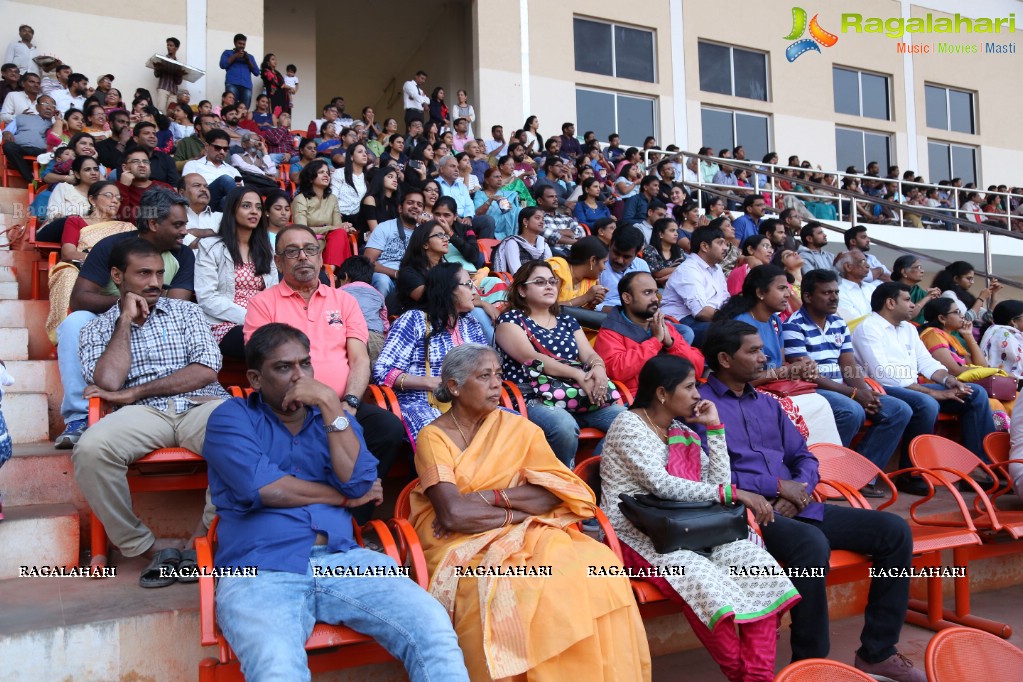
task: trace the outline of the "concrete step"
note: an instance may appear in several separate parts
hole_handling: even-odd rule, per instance
[[[70,450],[56,450],[49,440],[36,443],[15,445],[13,457],[0,469],[0,491],[3,491],[5,504],[15,506],[21,505],[66,503],[74,505],[80,513],[88,509],[85,500],[75,481]]]
[[[12,282],[17,283],[17,274],[15,271],[13,266],[0,266],[0,283],[7,283]]]
[[[0,300],[18,300],[19,296],[19,288],[18,283],[13,272],[10,272],[10,279],[7,281],[0,280]]]
[[[5,212],[10,212],[8,207],[18,204],[28,204],[28,193],[27,188],[0,188],[0,207],[4,208]]]
[[[57,360],[22,360],[6,362],[7,371],[15,378],[15,384],[5,389],[5,393],[29,393],[40,392],[49,393],[62,392],[62,388]]]
[[[5,520],[0,525],[0,544],[4,549],[0,554],[0,581],[18,577],[20,566],[77,566],[79,559],[79,542],[80,532],[78,511],[72,504],[37,504],[25,506],[4,505]]]
[[[27,334],[28,357],[16,357],[2,355],[2,347],[0,347],[0,356],[4,361],[29,359],[38,360],[47,360],[55,357],[53,344],[46,335],[45,322],[49,312],[49,301],[45,300],[0,300],[0,334],[7,328],[23,329]],[[18,281],[23,295],[31,285]]]
[[[40,391],[30,393],[11,393],[4,396],[2,410],[14,444],[29,443],[48,440],[50,436],[50,424],[48,404],[48,395]]]
[[[9,360],[28,360],[29,333],[28,329],[24,328],[8,327],[0,327],[0,358],[3,358],[5,362]]]
[[[36,249],[25,247],[29,250],[10,251],[6,250],[0,250],[0,267],[8,267],[12,268],[19,286],[19,299],[29,299],[31,295],[32,276],[38,271],[34,264],[46,258]],[[40,281],[43,291],[45,287]]]

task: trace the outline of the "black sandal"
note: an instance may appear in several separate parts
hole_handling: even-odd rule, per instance
[[[195,549],[187,549],[181,551],[181,560],[178,567],[177,582],[182,583],[191,583],[198,582],[199,578],[199,570],[197,564],[197,558]]]
[[[169,586],[177,581],[177,570],[182,559],[180,550],[173,548],[165,548],[156,553],[141,574],[139,580],[140,586],[144,588],[159,588]]]

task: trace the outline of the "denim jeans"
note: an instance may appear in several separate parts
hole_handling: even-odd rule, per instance
[[[689,345],[694,345],[695,334],[692,328],[684,324],[678,323],[679,324],[671,324],[680,334]]]
[[[472,224],[473,230],[476,234],[477,238],[484,238],[491,239],[495,238],[496,230],[496,224],[494,218],[488,215],[476,216],[472,218]]]
[[[825,504],[823,521],[792,519],[776,513],[774,522],[761,527],[767,551],[786,567],[821,568],[828,569],[831,549],[843,549],[871,555],[875,569],[909,569],[912,561],[912,534],[906,521],[895,514],[870,510],[846,508]],[[871,580],[858,653],[867,662],[879,662],[894,654],[907,608],[910,577],[888,578],[876,577]],[[801,601],[792,608],[791,644],[793,661],[809,658],[827,657],[830,650],[828,608],[825,578],[792,577],[791,581],[801,596]],[[849,655],[843,652],[839,658]]]
[[[270,680],[293,681],[310,680],[311,676],[304,646],[316,621],[344,625],[372,637],[403,664],[412,680],[440,682],[469,680],[450,617],[439,602],[409,579],[402,577],[318,577],[313,575],[313,567],[356,567],[395,566],[394,561],[385,555],[360,548],[331,554],[324,545],[312,548],[306,575],[261,569],[256,577],[221,578],[216,590],[217,619],[240,663],[246,680],[253,682]]]
[[[692,339],[687,339],[688,343],[697,347],[701,347],[703,342],[704,337],[710,325],[710,322],[701,321],[690,315],[680,319],[679,320],[680,325],[687,327],[691,330]]]
[[[217,178],[214,182],[209,183],[210,199],[210,205],[213,211],[222,212],[227,195],[238,186],[234,178],[227,175]]]
[[[395,290],[396,286],[395,280],[385,274],[377,272],[374,272],[372,279],[372,286],[380,292],[386,300]]]
[[[987,393],[982,387],[975,384],[966,384],[972,388],[972,395],[965,397],[963,404],[953,400],[939,401],[923,393],[900,387],[885,387],[887,394],[909,404],[913,414],[904,434],[905,440],[909,442],[918,435],[933,433],[936,420],[939,412],[958,415],[962,434],[962,444],[984,462],[990,461],[983,449],[982,442],[985,436],[994,430],[993,419]],[[900,469],[911,466],[907,451],[900,456]],[[935,384],[926,384],[930,389],[943,390],[942,386]]]
[[[546,438],[556,457],[570,468],[574,467],[574,459],[579,443],[580,429],[584,427],[596,428],[606,432],[616,417],[627,409],[621,405],[614,403],[592,412],[580,413],[571,413],[562,408],[545,406],[535,398],[528,403],[528,419],[544,431]],[[601,453],[603,442],[603,438],[596,447],[595,454]]]
[[[245,102],[247,108],[251,106],[251,95],[252,91],[251,87],[247,88],[234,84],[225,84],[225,92],[231,92],[234,96],[236,105],[242,102]]]
[[[66,424],[76,420],[86,419],[88,415],[88,401],[82,395],[86,385],[79,353],[79,343],[80,333],[86,324],[97,318],[96,314],[86,311],[76,311],[69,314],[56,330],[57,337],[58,365],[64,392],[61,408],[61,414]]]
[[[871,417],[872,425],[857,446],[856,450],[880,469],[884,469],[901,440],[902,435],[913,416],[913,411],[909,404],[893,396],[880,395],[881,408],[879,412]],[[831,406],[843,447],[848,447],[863,425],[867,415],[862,406],[854,400],[837,392],[818,389],[818,394],[825,398]]]

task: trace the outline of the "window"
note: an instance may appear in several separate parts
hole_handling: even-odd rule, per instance
[[[584,19],[576,17],[574,21],[574,35],[575,69],[580,71],[655,83],[654,35],[653,31]]]
[[[928,156],[929,182],[936,183],[942,180],[950,180],[957,177],[962,179],[964,185],[970,183],[977,183],[976,166],[976,149],[972,147],[928,140]]]
[[[844,170],[850,166],[855,166],[858,171],[865,172],[867,164],[875,160],[882,169],[887,169],[891,165],[891,141],[888,135],[874,133],[848,128],[836,127],[836,156],[838,169]]]
[[[640,147],[647,136],[656,136],[656,101],[651,98],[585,88],[576,88],[576,110],[577,130],[593,130],[598,140],[606,140],[611,133],[616,132],[620,135],[622,146],[635,146]]]
[[[763,101],[768,101],[767,70],[767,54],[703,41],[698,43],[698,53],[701,90]]]
[[[934,85],[925,84],[926,123],[928,127],[971,134],[976,134],[976,126],[973,93]]]
[[[833,85],[836,113],[841,113],[887,120],[891,119],[889,100],[889,80],[886,76],[837,67],[833,67]]]
[[[770,149],[770,120],[767,116],[745,112],[703,107],[702,112],[703,145],[712,147],[715,155],[723,148],[730,149],[741,144],[746,150],[747,158],[753,160],[762,159]]]

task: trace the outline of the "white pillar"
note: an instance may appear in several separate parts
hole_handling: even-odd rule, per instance
[[[209,72],[206,60],[207,26],[207,0],[187,0],[186,11],[186,63],[201,70]],[[187,84],[194,107],[201,99],[206,99],[207,77],[202,77],[197,82]]]
[[[671,52],[674,128],[674,139],[665,141],[665,136],[662,132],[661,139],[662,146],[675,142],[682,150],[690,149],[688,134],[685,57],[684,52],[684,26],[682,6],[682,0],[669,0],[669,13]]]
[[[918,155],[917,118],[915,96],[915,82],[913,56],[908,50],[903,56],[904,86],[904,103],[906,114],[906,125],[908,158],[904,160],[892,160],[896,163],[901,163],[903,169],[916,169],[917,173],[926,177],[929,160],[921,159]],[[912,17],[912,3],[908,0],[901,0],[902,19],[906,20]],[[911,33],[906,33],[901,40],[908,45],[912,44]]]
[[[522,102],[522,120],[531,115],[529,53],[529,21],[528,0],[519,0],[520,18],[520,47]]]

